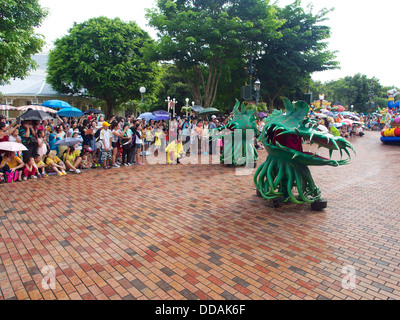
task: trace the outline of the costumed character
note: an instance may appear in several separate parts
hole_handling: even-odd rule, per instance
[[[168,164],[177,164],[175,163],[179,162],[179,158],[184,154],[184,151],[181,138],[177,138],[179,139],[175,139],[164,149],[166,150],[168,159],[167,158]]]
[[[393,89],[388,91],[388,106],[389,110],[394,111],[399,111],[400,101],[394,102],[395,97],[399,95],[400,93],[400,91],[396,89]]]
[[[233,111],[233,117],[226,126],[215,129],[211,133],[213,136],[213,140],[223,138],[224,143],[222,153],[219,161],[223,164],[232,165],[236,166],[247,165],[251,163],[255,164],[258,160],[258,155],[253,139],[248,139],[247,130],[254,130],[254,135],[258,135],[259,133],[257,126],[255,115],[256,111],[254,107],[249,105],[247,106],[243,103],[240,107],[240,103],[236,98],[236,104]],[[235,130],[242,130],[238,131],[241,135],[241,143],[237,143],[237,136],[235,140]],[[214,131],[218,129],[218,132]]]
[[[260,137],[268,153],[267,159],[256,171],[254,179],[258,195],[273,201],[275,207],[279,206],[279,200],[298,204],[307,203],[315,210],[320,210],[326,207],[326,201],[322,200],[320,190],[315,185],[308,166],[337,166],[349,164],[351,159],[349,149],[354,150],[351,144],[342,137],[336,137],[328,132],[317,131],[318,124],[315,120],[307,118],[308,108],[307,102],[301,101],[292,104],[287,98],[283,98],[286,114],[276,109],[268,119]],[[330,160],[312,152],[304,152],[302,145],[303,140],[309,140],[310,144],[316,144],[320,147],[329,149]],[[338,160],[332,160],[333,150],[338,150],[343,158],[343,150],[349,158]],[[296,198],[293,190],[297,191],[298,195]]]

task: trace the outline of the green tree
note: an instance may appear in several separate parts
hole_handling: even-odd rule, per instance
[[[38,0],[0,0],[0,15],[1,19],[0,28],[0,85],[8,84],[10,79],[15,78],[20,78],[22,79],[28,75],[30,69],[34,69],[38,66],[31,57],[40,51],[45,42],[43,36],[36,34],[34,29],[40,26],[47,14],[47,10],[41,8]]]
[[[215,102],[222,74],[229,72],[232,65],[238,59],[242,59],[243,54],[251,45],[256,46],[260,38],[276,37],[279,35],[275,31],[280,24],[275,17],[274,7],[268,5],[268,1],[260,0],[174,0],[157,0],[157,7],[147,12],[148,23],[158,30],[160,39],[157,52],[162,60],[173,61],[187,84],[196,103],[210,108]]]
[[[372,102],[376,102],[376,97],[385,97],[387,102],[387,95],[383,92],[381,84],[377,78],[369,78],[365,75],[359,73],[353,76],[349,76],[336,80],[325,83],[322,93],[326,94],[326,98],[336,104],[337,104],[349,107],[353,105],[355,110],[359,112],[371,112],[366,105],[369,101],[370,97],[371,85],[372,84],[373,97]],[[383,100],[379,100],[380,104]]]
[[[75,23],[66,36],[56,40],[55,47],[49,54],[48,71],[48,82],[57,90],[62,93],[87,95],[106,101],[106,117],[113,115],[114,107],[135,98],[140,99],[139,87],[143,86],[147,88],[146,97],[155,90],[153,80],[158,78],[159,68],[156,62],[151,59],[152,46],[154,42],[147,33],[134,22],[123,22],[119,18],[111,19],[104,17],[98,17],[79,24]]]
[[[181,75],[177,68],[174,64],[162,64],[163,73],[160,81],[161,83],[156,106],[152,108],[152,111],[159,110],[163,110],[167,111],[167,104],[165,100],[168,96],[172,99],[175,98],[178,103],[175,110],[177,114],[180,112],[180,108],[186,104],[185,99],[188,98],[190,99],[189,105],[191,106],[192,96],[189,88],[184,79]]]
[[[335,53],[327,50],[327,44],[326,40],[330,38],[330,27],[326,26],[322,24],[327,18],[328,13],[332,10],[323,9],[314,15],[312,12],[312,7],[310,4],[307,11],[301,7],[301,1],[298,0],[293,3],[282,8],[277,8],[278,12],[278,19],[286,21],[278,30],[283,36],[277,39],[269,39],[263,43],[263,51],[261,56],[256,63],[258,70],[258,76],[262,84],[262,96],[267,98],[268,103],[270,110],[274,107],[277,98],[283,95],[298,99],[303,98],[309,84],[310,75],[314,72],[338,68],[338,62],[334,61],[335,57]],[[294,97],[297,93],[301,92],[301,96]]]

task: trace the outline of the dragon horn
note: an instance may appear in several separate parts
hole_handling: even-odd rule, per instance
[[[240,103],[238,99],[236,99],[236,104],[233,110],[234,115],[237,116],[240,114],[239,108],[240,104]]]

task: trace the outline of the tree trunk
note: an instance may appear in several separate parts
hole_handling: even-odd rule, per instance
[[[221,62],[217,59],[212,58],[209,63],[208,74],[206,81],[202,70],[197,66],[193,66],[192,70],[193,74],[193,78],[191,80],[188,73],[185,73],[183,69],[180,69],[187,84],[190,90],[194,100],[196,104],[203,106],[205,108],[212,107],[215,100],[219,83],[222,73]]]
[[[108,121],[114,114],[114,108],[115,102],[110,96],[106,96],[105,100],[106,104],[106,121]]]

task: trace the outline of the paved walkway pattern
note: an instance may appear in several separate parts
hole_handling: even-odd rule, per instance
[[[271,203],[256,196],[253,177],[236,175],[235,169],[218,165],[158,166],[125,167],[106,171],[99,169],[87,171],[81,174],[0,186],[0,299],[269,299],[400,299],[400,187],[400,147],[381,145],[378,132],[368,132],[365,137],[352,140],[357,152],[350,165],[338,168],[311,167],[315,181],[328,201],[328,208],[322,212],[312,212],[309,206],[287,205],[274,209]],[[260,159],[267,158],[264,151]]]

